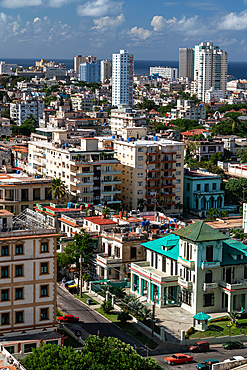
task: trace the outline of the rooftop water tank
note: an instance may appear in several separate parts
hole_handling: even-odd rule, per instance
[[[68,147],[68,143],[66,143],[64,145],[66,149]]]
[[[153,141],[157,141],[157,136],[154,136],[153,139]]]
[[[146,222],[146,226],[149,226],[150,222],[148,219]]]
[[[112,139],[115,139],[115,135],[112,135]]]
[[[68,202],[67,204],[67,208],[73,208],[73,202]]]
[[[124,139],[125,138],[121,137],[121,141],[124,141]]]
[[[20,170],[18,170],[17,169],[16,174],[20,174]]]
[[[128,141],[129,142],[131,142],[131,138],[129,136]]]

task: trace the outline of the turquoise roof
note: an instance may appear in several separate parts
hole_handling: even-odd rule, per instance
[[[247,264],[247,246],[240,242],[232,239],[228,239],[223,241],[223,256],[221,264],[223,266],[232,265]],[[238,255],[243,255],[243,258],[239,260],[235,259],[231,256],[236,256]]]
[[[201,321],[210,319],[211,316],[208,315],[202,312],[199,313],[193,316],[194,319],[199,320]]]
[[[168,234],[170,235],[148,242],[144,243],[141,245],[151,250],[161,254],[172,259],[177,260],[179,255],[179,236],[178,236],[174,234]]]

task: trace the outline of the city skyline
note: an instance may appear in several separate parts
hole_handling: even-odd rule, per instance
[[[247,0],[233,3],[228,0],[189,2],[185,4],[180,0],[165,2],[155,0],[151,3],[137,0],[136,2],[107,0],[21,0],[1,0],[0,5],[0,29],[2,58],[39,58],[43,56],[47,58],[71,58],[79,53],[85,55],[94,54],[100,59],[108,59],[121,48],[127,49],[134,55],[135,59],[178,60],[178,47],[193,47],[203,41],[210,41],[228,51],[230,61],[242,61],[246,59],[247,53],[245,31],[247,27]]]

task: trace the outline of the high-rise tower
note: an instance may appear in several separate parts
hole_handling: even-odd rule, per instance
[[[179,48],[179,78],[181,77],[188,78],[191,80],[193,80],[194,76],[194,49],[192,48]]]
[[[112,105],[117,106],[120,104],[128,104],[131,108],[133,105],[133,70],[134,66],[133,55],[129,54],[127,50],[120,50],[120,54],[113,54],[112,59]]]
[[[195,91],[197,95],[200,100],[205,101],[205,95],[206,91],[213,87],[217,90],[222,90],[224,98],[226,93],[227,77],[228,53],[221,50],[218,46],[214,46],[212,42],[202,42],[201,44],[195,46],[195,60],[194,69]]]

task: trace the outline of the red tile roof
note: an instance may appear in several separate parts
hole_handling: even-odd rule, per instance
[[[104,219],[100,217],[84,217],[84,220],[86,220],[98,225],[117,224],[116,223],[116,222],[110,219]]]

